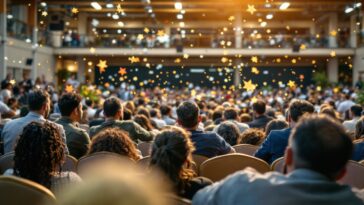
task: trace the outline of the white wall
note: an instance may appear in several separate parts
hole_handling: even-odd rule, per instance
[[[26,69],[32,70],[32,67],[26,65],[27,58],[32,58],[32,45],[23,41],[11,38],[8,38],[7,51],[6,49],[7,64],[7,68],[16,68],[21,70]],[[36,59],[32,62],[36,65],[36,69],[37,76],[45,75],[47,81],[53,81],[56,79],[55,74],[55,58],[53,53],[53,49],[48,47],[38,47],[36,53]],[[14,77],[19,77],[18,75]],[[10,69],[8,69],[9,73]]]
[[[356,50],[354,58],[354,62],[353,77],[353,84],[354,84],[358,81],[359,73],[364,72],[364,47],[356,49]],[[363,76],[363,81],[364,79],[364,74]]]

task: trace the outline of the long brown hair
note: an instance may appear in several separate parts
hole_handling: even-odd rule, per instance
[[[135,122],[148,131],[151,131],[155,128],[152,125],[150,120],[144,115],[139,114],[135,116],[134,119]]]
[[[159,168],[173,183],[175,187],[179,192],[183,192],[184,188],[189,180],[196,176],[196,173],[191,169],[193,161],[192,160],[192,152],[194,151],[194,147],[188,135],[185,131],[177,127],[173,127],[162,131],[159,135],[157,135],[152,147],[151,161],[150,165]]]

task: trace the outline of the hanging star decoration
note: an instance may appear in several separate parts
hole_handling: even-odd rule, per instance
[[[247,12],[248,12],[253,15],[257,10],[256,9],[254,5],[248,5],[248,7]]]
[[[121,6],[121,4],[118,4],[116,8],[116,11],[119,13],[123,13],[124,11]]]
[[[254,74],[258,75],[260,72],[257,68],[258,67],[252,67],[252,71],[250,71]]]
[[[93,47],[92,46],[89,50],[92,54],[96,52],[96,49]]]
[[[129,57],[128,60],[132,63],[136,63],[140,62],[140,61],[139,57],[137,57],[131,56],[133,57]]]
[[[40,14],[45,17],[48,15],[48,12],[46,11],[44,11]]]
[[[146,27],[145,29],[144,27],[144,31],[145,33],[149,33],[150,29],[149,31],[149,28]]]
[[[306,45],[305,44],[301,44],[300,47],[301,50],[305,50],[306,49]]]
[[[157,35],[160,36],[164,36],[165,34],[164,30],[158,30]]]
[[[244,87],[242,87],[248,91],[254,91],[256,89],[257,85],[253,84],[252,81],[253,80],[248,80],[250,81],[243,81],[244,83]]]
[[[65,91],[68,93],[74,92],[73,91],[73,86],[71,85],[66,85]]]
[[[188,59],[189,57],[189,55],[188,54],[184,54],[183,57],[184,59]]]
[[[181,63],[181,59],[179,58],[177,58],[173,61],[178,64]]]
[[[97,63],[97,65],[99,68],[100,73],[102,73],[106,71],[104,70],[108,67],[107,62],[106,60],[100,60],[98,65]]]
[[[227,19],[230,21],[234,21],[235,20],[235,16],[231,16]]]
[[[335,51],[331,51],[330,54],[331,57],[335,57],[336,56],[336,52]]]
[[[121,67],[120,66],[119,71],[118,73],[122,76],[126,74],[127,72],[126,73],[126,68]]]
[[[254,63],[258,63],[258,57],[257,56],[253,56],[251,59],[252,62]]]
[[[79,12],[78,8],[74,7],[71,9],[71,12],[74,14],[80,13]]]
[[[337,31],[333,30],[330,32],[331,37],[332,35],[334,38],[337,34]]]
[[[290,80],[289,81],[287,84],[287,86],[291,87],[289,88],[294,88],[296,86],[294,81]]]

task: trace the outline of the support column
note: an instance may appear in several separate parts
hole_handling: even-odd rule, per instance
[[[237,49],[241,49],[242,47],[242,36],[241,32],[242,26],[242,16],[241,12],[237,12],[235,16],[235,48]],[[241,84],[241,66],[240,64],[242,63],[241,59],[237,59],[235,62],[236,67],[234,71],[234,87],[238,89]]]
[[[165,33],[168,37],[168,43],[165,44],[165,47],[168,48],[170,47],[172,38],[171,33],[171,28],[169,25],[164,27]]]
[[[338,46],[337,41],[337,36],[330,35],[331,32],[336,31],[337,33],[338,27],[338,14],[334,13],[333,13],[329,15],[329,23],[328,27],[329,43],[329,47],[332,48],[336,48]]]
[[[353,14],[350,18],[350,47],[352,48],[356,48],[357,46],[357,42],[358,28],[356,20],[356,16],[354,15]]]
[[[239,87],[241,84],[241,74],[242,70],[241,66],[242,60],[240,59],[239,59],[235,60],[236,69],[235,67],[234,71],[234,85],[236,89],[239,89]]]
[[[327,71],[328,79],[330,83],[337,83],[338,81],[339,66],[339,62],[337,57],[333,57],[335,58],[330,58],[327,64]]]
[[[77,57],[77,68],[78,66],[77,74],[77,78],[80,83],[84,83],[85,82],[86,70],[86,66],[85,62],[82,57]]]
[[[0,37],[1,35],[0,44],[0,80],[6,79],[5,78],[7,74],[6,56],[6,52],[7,34],[7,27],[6,29],[7,23],[7,13],[6,9],[7,5],[6,0],[0,0]]]
[[[31,74],[31,78],[34,82],[37,77],[38,73],[37,72],[38,62],[37,64],[36,54],[38,46],[38,37],[37,18],[37,0],[31,0],[30,6],[28,8],[28,24],[32,29],[32,58],[33,60]]]
[[[78,14],[78,33],[80,36],[81,47],[85,46],[82,44],[84,44],[87,33],[87,24],[88,26],[87,20],[88,16],[87,13],[82,13]]]

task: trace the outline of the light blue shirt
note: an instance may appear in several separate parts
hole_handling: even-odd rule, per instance
[[[22,132],[24,127],[30,123],[34,121],[43,122],[47,121],[46,120],[43,116],[37,113],[33,112],[29,112],[27,115],[21,118],[15,119],[8,122],[5,125],[1,135],[3,139],[4,143],[4,153],[7,153],[13,151],[17,140],[19,136]],[[58,128],[65,143],[66,144],[66,141],[65,132],[62,126],[54,123]],[[66,153],[69,154],[68,149],[66,145]]]
[[[247,169],[229,176],[223,180],[201,190],[193,197],[192,205],[238,205],[242,204],[247,205],[267,204],[272,205],[340,205],[344,204],[357,205],[363,205],[364,203],[360,192],[352,190],[348,185],[341,185],[316,172],[306,169],[298,169],[287,175],[284,175],[277,172],[270,172],[263,175],[252,169]]]

